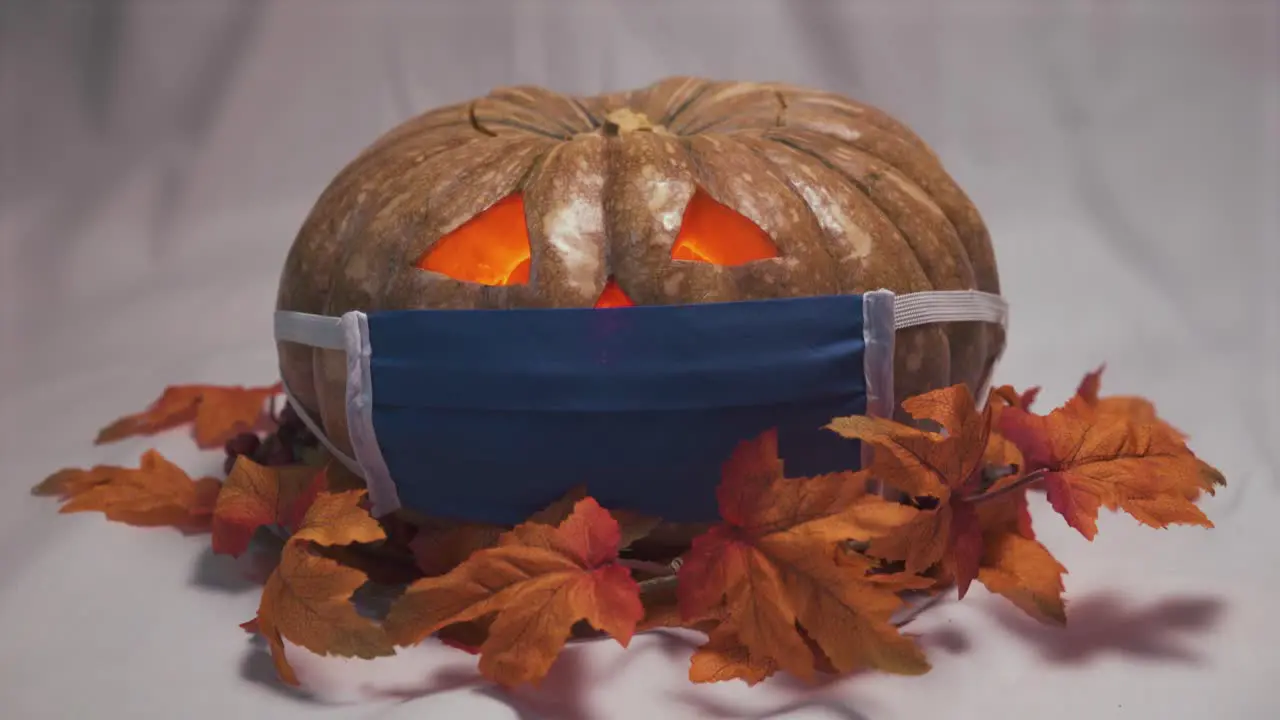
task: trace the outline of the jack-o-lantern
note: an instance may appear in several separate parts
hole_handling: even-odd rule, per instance
[[[784,85],[671,78],[636,91],[579,99],[534,86],[498,90],[482,98],[428,112],[388,132],[345,168],[320,197],[287,256],[277,308],[332,317],[350,311],[645,306],[846,294],[884,288],[900,293],[935,290],[1000,291],[989,235],[977,211],[922,140],[884,112],[836,95]],[[900,330],[895,348],[895,395],[902,397],[962,382],[975,390],[984,385],[1005,342],[1000,326],[961,321]],[[349,368],[342,352],[282,342],[279,347],[282,376],[296,403],[318,418],[337,447],[349,450],[344,387]]]

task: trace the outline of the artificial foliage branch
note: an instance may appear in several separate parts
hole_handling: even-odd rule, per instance
[[[1225,483],[1222,475],[1191,452],[1183,434],[1161,419],[1144,398],[1099,395],[1101,370],[1087,375],[1070,401],[1042,415],[1032,409],[1038,390],[994,389],[980,408],[964,385],[909,398],[902,405],[915,424],[862,416],[832,419],[828,430],[872,446],[871,462],[863,470],[811,477],[788,477],[772,430],[739,445],[725,461],[717,494],[721,521],[672,551],[644,550],[662,521],[620,508],[604,508],[581,486],[516,527],[371,517],[363,484],[326,456],[289,408],[276,415],[271,402],[279,388],[171,387],[145,411],[113,422],[99,434],[99,443],[191,424],[198,446],[225,443],[228,476],[194,478],[152,450],[133,468],[109,466],[58,470],[32,490],[61,499],[63,512],[97,511],[118,522],[210,533],[214,552],[240,557],[263,532],[278,539],[279,553],[265,579],[257,615],[241,626],[266,638],[281,681],[297,685],[284,641],[322,655],[373,659],[431,638],[477,655],[480,673],[503,686],[539,682],[571,638],[605,635],[626,646],[636,632],[679,626],[707,635],[690,659],[689,678],[696,683],[739,679],[753,685],[780,671],[802,678],[867,669],[918,675],[930,667],[915,639],[901,630],[919,610],[903,617],[904,595],[921,592],[937,598],[954,584],[963,599],[975,581],[1044,623],[1065,624],[1064,567],[1035,536],[1027,492],[1036,487],[1070,526],[1092,540],[1101,509],[1124,512],[1146,526],[1213,525],[1195,502]],[[389,603],[382,613],[362,612],[353,598],[370,588]]]

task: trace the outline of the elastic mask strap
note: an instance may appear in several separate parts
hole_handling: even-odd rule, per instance
[[[898,330],[928,324],[955,322],[983,322],[1007,326],[1008,306],[1003,297],[994,294],[969,290],[957,291],[931,291],[897,295],[894,307],[894,328]]]
[[[354,311],[335,317],[283,311],[277,311],[274,320],[276,339],[322,349],[344,351],[346,359],[345,407],[349,438],[355,457],[350,457],[334,446],[322,428],[307,412],[286,387],[285,392],[304,423],[331,453],[351,471],[364,479],[368,488],[373,514],[378,518],[400,508],[398,493],[386,465],[373,428],[372,411],[371,349],[367,317],[363,312]]]
[[[895,329],[901,329],[925,324],[968,321],[998,324],[1007,328],[1008,322],[1008,305],[1004,298],[998,295],[976,291],[930,291],[897,296],[895,310]],[[980,411],[985,407],[993,377],[1005,351],[1001,348],[975,397],[977,407]]]
[[[282,382],[283,393],[294,409],[296,413],[310,432],[318,438],[321,443],[330,454],[336,458],[351,472],[363,478],[363,472],[356,460],[334,445],[322,428],[293,394],[288,386]]]

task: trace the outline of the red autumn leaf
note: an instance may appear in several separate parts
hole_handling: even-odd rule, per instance
[[[1203,481],[1202,464],[1187,447],[1181,436],[1163,422],[1101,403],[1092,406],[1086,393],[1043,417],[1015,408],[1006,408],[1000,418],[1000,431],[1021,448],[1029,470],[1043,473],[1047,496],[1054,509],[1089,540],[1097,534],[1096,518],[1101,507],[1124,511],[1146,525],[1162,528],[1172,524],[1213,525],[1188,497],[1188,488],[1199,487]]]
[[[269,467],[259,465],[241,455],[224,482],[213,513],[212,547],[215,553],[239,556],[248,549],[253,534],[262,526],[280,526],[290,533],[295,531],[312,502],[325,485],[325,473],[313,467],[303,466]]]
[[[919,648],[892,625],[889,618],[903,603],[894,590],[928,585],[928,581],[909,575],[870,579],[871,560],[840,550],[847,541],[875,538],[912,519],[915,509],[866,494],[867,473],[842,473],[809,478],[787,478],[777,454],[776,433],[771,431],[738,446],[724,466],[717,493],[723,522],[695,539],[677,574],[680,611],[687,623],[714,616],[724,618],[699,658],[732,660],[748,657],[750,669],[776,666],[802,678],[811,678],[817,669],[810,639],[840,673],[867,666],[909,675],[924,672],[929,666]],[[701,662],[692,669],[694,679],[718,679],[720,672],[705,672]],[[741,668],[730,675],[750,679],[756,671]],[[728,643],[731,635],[741,647]]]
[[[872,542],[869,551],[873,556],[905,561],[906,572],[920,572],[942,560],[954,576],[961,599],[977,573],[982,551],[981,529],[968,498],[984,490],[984,460],[987,456],[993,408],[990,403],[979,413],[966,385],[958,385],[909,398],[902,406],[916,420],[937,422],[946,434],[928,432],[887,419],[862,416],[839,418],[827,426],[842,436],[868,442],[875,447],[869,469],[872,476],[917,498],[924,496],[936,498],[936,507],[924,510],[900,530]]]
[[[94,444],[103,444],[138,435],[150,435],[194,422],[194,435],[198,446],[204,449],[219,447],[236,434],[253,429],[265,417],[265,402],[281,392],[281,384],[264,387],[193,385],[171,386],[143,412],[119,418],[99,432]]]
[[[492,621],[480,650],[480,672],[503,686],[538,681],[547,673],[577,622],[584,621],[613,637],[625,648],[643,614],[638,585],[618,559],[621,532],[617,521],[590,497],[577,501],[571,514],[556,527],[536,522],[524,523],[502,536],[498,546],[479,550],[446,575],[422,579],[412,584],[392,608],[385,625],[396,645],[411,645],[451,625],[492,617]]]
[[[1038,385],[1021,392],[1008,385],[1004,385],[991,390],[992,400],[997,400],[997,405],[1016,407],[1025,410],[1030,410],[1041,389]]]
[[[34,489],[42,494],[57,493],[66,499],[59,512],[68,513],[92,511],[101,512],[110,520],[138,526],[172,526],[187,532],[207,531],[220,486],[218,479],[208,477],[193,480],[181,469],[152,449],[142,455],[139,468],[99,466],[86,471],[63,470],[47,479]]]

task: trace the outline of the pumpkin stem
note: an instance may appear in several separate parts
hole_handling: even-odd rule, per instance
[[[628,108],[621,108],[609,112],[604,119],[601,128],[602,133],[609,138],[632,132],[651,132],[666,133],[666,129],[658,125],[654,125],[646,115]]]

